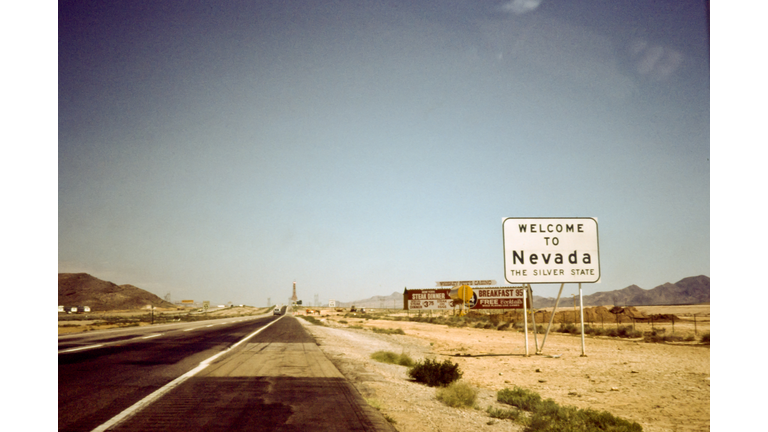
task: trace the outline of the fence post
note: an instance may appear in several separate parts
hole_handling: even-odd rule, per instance
[[[694,318],[694,329],[695,329],[694,331],[696,337],[697,335],[697,327],[696,316],[695,312],[693,316]]]

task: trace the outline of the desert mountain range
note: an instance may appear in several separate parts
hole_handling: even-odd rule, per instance
[[[89,305],[92,311],[141,309],[151,304],[156,307],[171,308],[176,306],[159,297],[133,285],[119,285],[99,279],[86,273],[59,273],[58,305],[70,306]],[[689,304],[705,304],[710,302],[710,280],[708,276],[701,275],[682,279],[675,283],[666,283],[649,290],[642,289],[636,285],[631,285],[623,289],[592,294],[583,297],[584,306],[631,306]],[[335,303],[340,307],[348,307],[352,305],[368,308],[403,308],[403,292],[394,292],[388,296],[375,296],[365,299]],[[552,307],[555,303],[556,298],[536,296],[534,286],[534,308]],[[561,306],[571,299],[564,295],[561,299]]]
[[[584,306],[607,306],[611,305],[622,306],[701,304],[710,302],[710,280],[708,276],[701,275],[682,279],[675,283],[666,283],[649,290],[643,289],[634,284],[619,290],[600,292],[582,297]],[[388,296],[379,296],[347,302],[337,302],[338,307],[348,307],[352,305],[368,308],[402,308],[403,302],[403,292],[395,292]],[[554,307],[557,298],[536,296],[536,286],[533,286],[534,296],[534,308]],[[566,305],[565,301],[571,301],[570,296],[564,294],[560,301],[560,306]]]

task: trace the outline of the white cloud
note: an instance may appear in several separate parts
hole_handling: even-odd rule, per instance
[[[649,45],[646,41],[639,40],[634,42],[630,46],[630,52],[635,60],[635,65],[639,74],[652,77],[658,80],[662,80],[667,78],[673,74],[679,68],[683,62],[683,54],[671,48],[656,45],[654,46]]]
[[[511,0],[501,6],[501,9],[506,12],[513,13],[519,15],[535,10],[541,4],[542,0]]]

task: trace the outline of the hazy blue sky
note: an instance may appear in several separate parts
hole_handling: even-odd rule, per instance
[[[120,284],[131,283],[163,297],[261,305],[286,301],[296,280],[300,299],[349,301],[414,288],[433,287],[439,280],[492,279],[504,284],[501,222],[503,217],[596,217],[599,223],[602,283],[584,285],[585,294],[636,285],[647,288],[710,272],[709,21],[705,1],[429,1],[392,0],[379,2],[325,1],[221,2],[83,1],[58,3],[58,271],[87,273]],[[554,297],[560,285],[537,285],[534,294]]]

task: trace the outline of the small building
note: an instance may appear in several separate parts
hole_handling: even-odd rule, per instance
[[[336,301],[334,300],[329,300],[329,307],[334,308],[336,307]]]

